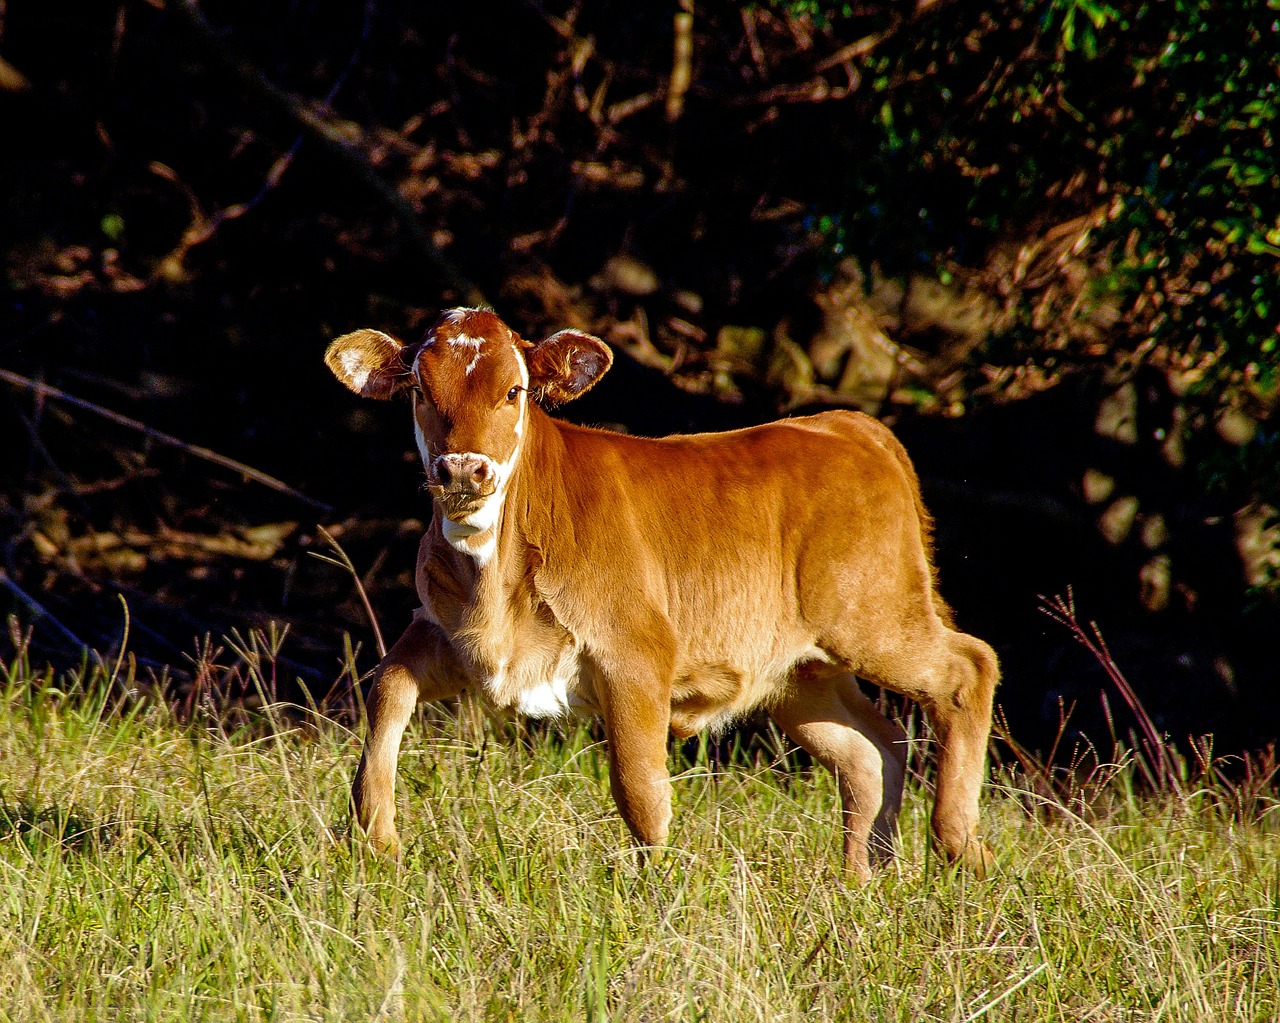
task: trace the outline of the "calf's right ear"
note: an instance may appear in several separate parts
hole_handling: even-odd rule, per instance
[[[410,384],[410,374],[402,359],[403,343],[380,331],[365,328],[339,337],[330,344],[324,356],[326,364],[340,382],[352,391],[364,397],[386,400]]]
[[[527,351],[526,362],[530,378],[529,389],[534,398],[550,406],[560,405],[588,391],[612,365],[612,352],[601,339],[574,329],[564,329],[553,334]]]

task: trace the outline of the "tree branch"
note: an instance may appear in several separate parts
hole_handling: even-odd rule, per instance
[[[482,291],[448,259],[423,228],[416,210],[395,187],[384,180],[359,149],[344,138],[338,128],[319,112],[309,108],[295,96],[274,84],[244,57],[233,52],[204,17],[197,0],[172,0],[169,5],[194,40],[217,68],[270,112],[291,123],[325,156],[341,167],[377,201],[401,229],[412,253],[430,266],[439,278],[465,302],[472,305],[486,305]]]
[[[191,455],[220,466],[277,491],[286,494],[322,511],[331,512],[333,507],[308,496],[280,480],[252,467],[206,448],[191,444],[171,435],[155,429],[146,424],[65,392],[57,388],[4,369],[0,369],[0,381],[31,391],[43,397],[51,397],[106,419],[116,424],[144,434],[148,439],[164,445],[175,447]]]

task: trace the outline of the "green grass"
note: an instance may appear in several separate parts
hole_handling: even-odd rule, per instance
[[[991,787],[984,821],[1002,868],[986,882],[943,869],[927,853],[927,793],[913,784],[902,815],[902,857],[863,890],[848,886],[837,870],[835,790],[828,775],[764,756],[730,769],[697,764],[677,775],[673,848],[656,869],[639,867],[609,797],[604,754],[586,729],[514,738],[473,712],[424,714],[407,736],[400,790],[403,863],[378,862],[345,840],[345,799],[358,754],[357,736],[334,723],[288,728],[271,708],[246,718],[239,731],[179,722],[164,704],[127,696],[128,680],[107,684],[111,666],[57,679],[31,670],[19,654],[0,675],[0,1018],[19,1020],[948,1020],[1274,1020],[1280,1017],[1280,862],[1276,812],[1241,824],[1212,790],[1146,801],[1132,794],[1121,771],[1091,820],[1035,809],[1036,799],[1013,782]]]

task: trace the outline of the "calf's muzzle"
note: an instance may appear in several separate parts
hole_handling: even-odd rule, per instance
[[[445,494],[481,498],[491,495],[496,488],[496,470],[492,460],[486,456],[468,452],[442,454],[434,460],[431,467],[433,480]]]

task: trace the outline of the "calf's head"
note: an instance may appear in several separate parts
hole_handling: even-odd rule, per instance
[[[530,398],[554,405],[584,394],[608,369],[613,359],[610,350],[600,339],[576,330],[561,330],[536,345],[523,340],[490,310],[456,309],[444,313],[417,344],[407,345],[378,330],[364,329],[336,338],[326,351],[325,362],[341,383],[362,396],[386,400],[406,390],[412,394],[415,436],[427,475],[428,489],[444,514],[446,539],[463,549],[465,538],[493,527],[498,519],[508,484],[517,463],[528,418]]]

